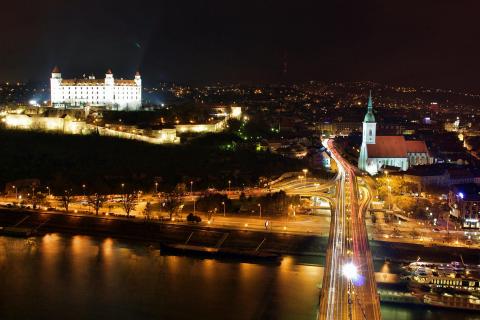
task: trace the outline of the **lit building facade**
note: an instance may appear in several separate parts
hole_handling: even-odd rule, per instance
[[[449,193],[450,214],[461,220],[463,228],[478,229],[480,228],[480,185],[470,183],[470,184],[453,185]]]
[[[141,107],[142,95],[142,82],[140,74],[137,72],[133,80],[115,79],[110,69],[108,70],[104,79],[96,79],[93,75],[87,78],[77,79],[63,79],[60,70],[56,67],[52,72],[50,81],[51,87],[51,103],[53,107],[73,107],[96,106],[103,106],[115,110],[137,110]]]

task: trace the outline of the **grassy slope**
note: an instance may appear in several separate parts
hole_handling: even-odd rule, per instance
[[[160,146],[134,141],[95,136],[74,136],[15,131],[0,130],[0,184],[17,179],[28,178],[39,178],[44,183],[59,188],[63,188],[68,185],[80,185],[84,183],[106,187],[118,186],[120,181],[134,183],[145,187],[153,185],[153,177],[161,175],[164,185],[173,185],[179,181],[188,181],[195,178],[197,185],[223,187],[228,179],[232,180],[232,185],[255,183],[259,176],[274,176],[290,170],[302,168],[304,163],[294,160],[286,160],[276,155],[264,152],[256,152],[251,148],[238,147],[235,151],[222,150],[219,146],[234,141],[234,137],[224,135],[216,136],[209,136],[195,140],[189,144],[178,146]]]

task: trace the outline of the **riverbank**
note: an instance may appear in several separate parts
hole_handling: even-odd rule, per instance
[[[184,243],[188,240],[189,245],[207,246],[214,247],[224,238],[222,249],[254,250],[261,244],[261,251],[290,255],[324,256],[329,238],[306,234],[307,235],[263,231],[243,229],[224,229],[207,226],[200,224],[147,222],[139,219],[124,219],[96,216],[70,215],[23,210],[0,209],[0,227],[19,227],[32,229],[38,234],[53,233],[80,234],[104,237],[111,237],[145,242],[155,245],[162,243]],[[425,246],[421,244],[401,243],[395,243],[383,241],[370,241],[371,249],[375,260],[387,260],[406,263],[416,260],[419,256],[422,260],[447,262],[452,261],[460,261],[462,256],[465,263],[480,264],[480,258],[479,251],[475,249],[438,246]]]
[[[327,238],[310,235],[295,235],[287,233],[277,233],[235,229],[235,230],[207,227],[201,224],[147,222],[139,219],[123,219],[104,217],[77,215],[69,215],[31,211],[8,210],[4,209],[0,211],[0,226],[5,227],[19,226],[34,229],[37,234],[53,233],[78,234],[97,236],[105,236],[159,244],[160,242],[171,243],[184,243],[188,240],[188,244],[202,246],[215,246],[228,234],[227,238],[223,241],[222,248],[233,249],[254,250],[262,243],[261,250],[281,254],[304,255],[321,255],[325,252],[327,244]]]

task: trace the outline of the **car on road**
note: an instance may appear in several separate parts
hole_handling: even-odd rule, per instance
[[[187,214],[187,221],[189,222],[198,223],[202,221],[200,220],[202,220],[200,216],[192,214],[191,212],[188,216]]]

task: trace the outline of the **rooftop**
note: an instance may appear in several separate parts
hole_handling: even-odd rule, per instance
[[[62,79],[61,84],[63,86],[102,86],[106,83],[104,79],[87,79],[81,78],[83,79]],[[136,84],[135,80],[123,79],[115,79],[113,84],[120,86],[135,86]]]
[[[409,141],[405,140],[404,136],[377,136],[376,139],[375,144],[367,144],[368,158],[406,158],[408,155],[408,153],[428,153],[427,147],[424,141]]]

